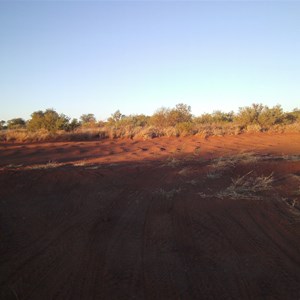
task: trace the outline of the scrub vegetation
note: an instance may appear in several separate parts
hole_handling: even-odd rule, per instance
[[[54,109],[49,109],[33,112],[29,120],[18,118],[0,122],[0,141],[13,142],[55,141],[64,140],[86,140],[112,138],[131,138],[150,139],[162,136],[182,136],[197,135],[205,138],[209,136],[237,135],[242,133],[265,132],[300,132],[300,109],[296,108],[292,111],[288,112],[284,112],[281,106],[277,105],[271,108],[261,104],[253,104],[250,106],[239,108],[238,113],[230,112],[215,111],[210,114],[206,113],[199,116],[192,115],[190,106],[181,103],[172,108],[167,108],[163,107],[159,109],[151,116],[141,114],[137,115],[124,115],[119,110],[112,114],[106,121],[96,120],[95,116],[91,113],[82,115],[79,119],[71,119],[64,114],[56,112]]]

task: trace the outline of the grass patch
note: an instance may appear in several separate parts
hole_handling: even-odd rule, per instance
[[[221,198],[227,197],[235,199],[259,199],[261,192],[267,191],[272,189],[273,177],[273,172],[268,176],[255,176],[252,170],[246,174],[233,179],[231,185],[223,191],[217,195]]]
[[[23,165],[21,164],[10,164],[4,167],[6,169],[17,169],[23,167]]]
[[[63,165],[64,164],[53,161],[49,161],[48,163],[44,164],[39,164],[33,165],[26,167],[29,169],[48,169],[55,168],[59,167]]]
[[[80,161],[73,163],[73,166],[78,167],[80,167],[88,165],[89,164],[85,161]]]

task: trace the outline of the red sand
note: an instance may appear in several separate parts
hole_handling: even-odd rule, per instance
[[[162,138],[144,141],[128,140],[111,140],[84,142],[69,142],[30,144],[0,144],[0,299],[178,299],[300,299],[300,134],[256,134],[203,139],[195,137],[181,138]],[[231,184],[231,179],[252,171],[257,176],[268,176],[273,172],[274,181],[271,189],[261,194],[259,200],[216,196]],[[210,178],[206,175],[212,170],[213,158],[234,155],[242,152],[251,152],[260,159],[246,164],[241,162],[224,169],[220,177]]]

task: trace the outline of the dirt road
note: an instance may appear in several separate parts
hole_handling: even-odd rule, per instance
[[[196,138],[176,139],[156,139],[149,141],[135,141],[129,140],[20,145],[0,145],[0,299],[48,299],[214,299],[300,299],[300,135],[258,136],[223,137],[205,140]],[[258,177],[264,180],[265,188],[253,189]],[[237,184],[244,179],[249,180],[242,187]],[[233,182],[238,181],[233,190]]]

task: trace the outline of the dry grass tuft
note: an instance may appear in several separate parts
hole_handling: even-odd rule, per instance
[[[206,174],[207,178],[212,179],[216,179],[221,177],[222,176],[222,172],[220,172],[216,170],[212,170],[210,171]]]
[[[166,163],[162,165],[164,167],[165,166],[174,168],[178,166],[182,163],[179,159],[177,159],[174,157],[169,157],[166,161]]]
[[[222,198],[227,197],[238,199],[244,198],[247,199],[259,199],[259,193],[265,191],[272,189],[273,177],[273,172],[268,176],[258,176],[250,175],[254,172],[252,170],[246,174],[238,177],[232,180],[232,184],[228,188],[221,192],[218,196]]]
[[[236,166],[238,164],[251,164],[255,163],[260,159],[252,152],[244,152],[246,153],[242,153],[235,155],[224,157],[220,157],[213,160],[211,166],[213,169],[209,172],[207,174],[207,178],[213,179],[220,178],[225,171]]]
[[[212,167],[216,169],[227,169],[234,166],[239,163],[246,164],[254,163],[258,161],[258,157],[252,152],[243,152],[245,153],[241,153],[234,155],[225,157],[221,157],[214,160],[213,161]]]
[[[154,195],[167,199],[172,199],[175,195],[180,193],[181,191],[181,189],[180,188],[176,189],[174,189],[167,191],[161,188],[157,190],[154,193]]]
[[[191,169],[187,167],[186,167],[182,169],[177,173],[182,176],[187,176],[191,173]]]
[[[282,158],[283,160],[292,161],[300,161],[300,155],[283,155]]]
[[[21,164],[11,164],[7,165],[3,168],[8,169],[18,169],[23,167],[23,165]]]
[[[82,161],[78,161],[73,163],[73,166],[78,167],[80,167],[88,165],[88,162],[83,160]]]
[[[53,161],[49,161],[48,163],[44,164],[39,164],[28,166],[27,169],[48,169],[55,168],[59,167],[63,165],[64,164]]]

